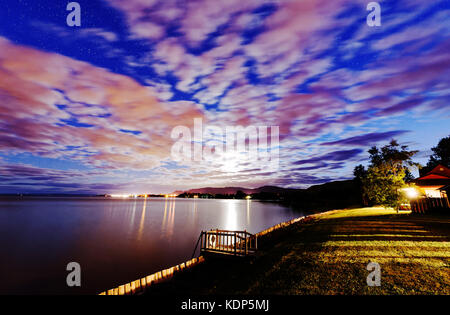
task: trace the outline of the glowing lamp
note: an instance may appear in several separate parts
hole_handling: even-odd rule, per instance
[[[404,190],[405,192],[407,197],[411,199],[413,199],[417,197],[418,195],[418,191],[416,189],[412,188],[405,188]]]

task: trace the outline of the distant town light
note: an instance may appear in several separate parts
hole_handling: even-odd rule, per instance
[[[133,195],[127,194],[111,194],[111,197],[114,198],[128,198]]]
[[[110,197],[115,198],[137,198],[141,196],[142,196],[146,198],[149,196],[146,194],[142,195],[135,193],[129,194],[131,193],[128,193],[124,194],[113,194],[109,195]]]

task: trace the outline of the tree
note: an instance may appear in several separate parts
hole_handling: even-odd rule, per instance
[[[365,179],[367,175],[367,171],[364,166],[360,164],[354,168],[353,175],[355,176],[354,180],[360,192],[361,201],[364,206],[368,206],[369,202],[364,193],[363,187],[363,183],[364,177]]]
[[[419,151],[408,151],[408,146],[404,145],[400,146],[397,141],[393,139],[389,144],[384,146],[380,150],[375,146],[369,149],[371,166],[384,166],[389,168],[394,173],[398,171],[404,170],[409,167],[417,167],[420,165],[412,161],[412,157]]]
[[[387,207],[392,207],[398,209],[401,203],[405,202],[405,197],[400,189],[406,186],[404,177],[408,178],[409,168],[419,166],[419,164],[412,161],[412,157],[419,151],[410,151],[407,146],[398,144],[397,140],[392,140],[389,144],[384,146],[380,149],[375,146],[368,151],[370,155],[370,164],[366,172],[362,172],[361,168],[355,169],[355,172],[362,175],[363,196],[373,203]]]
[[[405,169],[405,175],[403,179],[404,179],[405,183],[409,183],[413,182],[413,181],[415,178],[409,169]]]
[[[404,176],[404,171],[393,172],[388,170],[388,168],[381,166],[373,166],[368,169],[367,175],[363,182],[363,196],[368,199],[373,203],[387,207],[392,207],[398,209],[399,206],[406,201],[403,194],[401,192],[401,188],[405,187]]]
[[[364,166],[360,164],[354,168],[353,175],[354,175],[356,180],[360,182],[362,182],[362,179],[366,177],[367,173]]]
[[[441,139],[437,146],[432,148],[433,154],[429,158],[427,165],[421,169],[421,176],[427,173],[440,164],[450,168],[450,135]]]
[[[243,199],[247,196],[246,195],[243,191],[239,190],[238,190],[235,195],[235,198],[238,199]]]

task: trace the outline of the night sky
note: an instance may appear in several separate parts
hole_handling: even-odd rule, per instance
[[[439,139],[450,134],[450,1],[381,1],[381,26],[369,27],[366,22],[368,1],[333,1],[191,0],[184,1],[156,0],[95,0],[77,1],[81,7],[81,27],[70,27],[66,23],[68,1],[16,0],[0,1],[0,193],[77,193],[170,192],[181,189],[211,186],[233,186],[256,187],[267,185],[302,188],[331,181],[351,178],[354,165],[367,163],[368,149],[374,145],[382,146],[393,138],[413,149],[421,150],[416,160],[424,164]],[[202,118],[205,125],[228,126],[280,126],[279,169],[271,172],[256,163],[250,166],[233,159],[217,163],[173,161],[171,130],[178,124],[192,129],[194,118]]]

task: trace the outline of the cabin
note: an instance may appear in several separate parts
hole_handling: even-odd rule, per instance
[[[414,182],[420,189],[424,191],[425,195],[430,198],[441,198],[448,197],[448,193],[450,184],[450,169],[442,165],[438,165],[432,170],[423,176],[416,179]]]
[[[415,200],[411,200],[410,204],[412,212],[425,213],[432,210],[446,210],[447,214],[450,207],[450,205],[448,197],[450,193],[450,169],[442,165],[437,165],[434,169],[422,176],[414,180],[415,184],[425,195]]]

